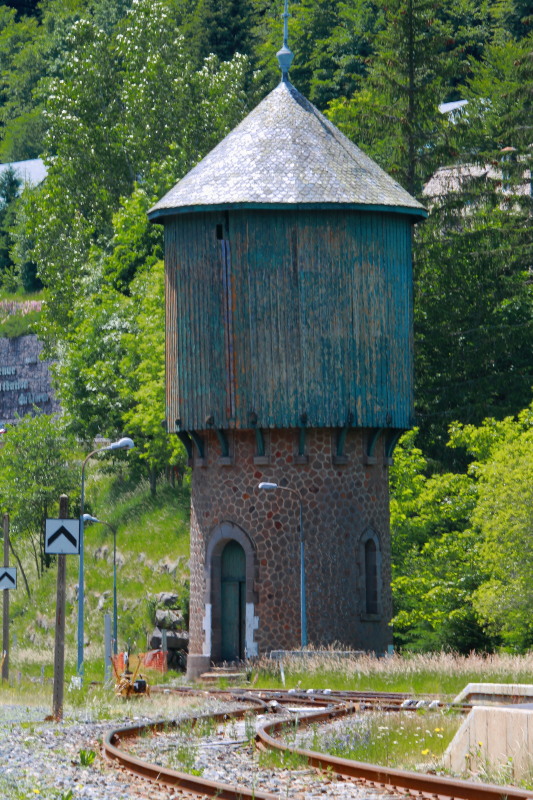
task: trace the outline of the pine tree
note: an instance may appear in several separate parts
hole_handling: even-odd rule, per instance
[[[521,42],[511,40],[486,47],[484,58],[472,68],[472,77],[464,89],[469,101],[453,135],[462,160],[439,171],[432,182],[431,217],[417,232],[415,255],[415,309],[416,397],[423,444],[438,459],[446,458],[444,445],[448,425],[455,420],[478,425],[488,416],[499,418],[516,413],[530,402],[533,383],[533,287],[531,266],[533,262],[533,235],[531,181],[533,128],[531,117],[531,91],[533,87],[533,36]]]
[[[21,182],[12,167],[9,167],[0,173],[0,279],[13,265],[10,253],[12,245],[11,227],[14,221],[16,203],[20,192]]]
[[[373,0],[358,2],[354,0],[300,0],[289,4],[289,45],[295,56],[290,73],[291,82],[322,111],[334,97],[351,94],[359,84],[361,77],[366,74],[366,59],[372,51],[371,41],[375,34],[379,11]],[[256,11],[254,18],[255,55],[263,76],[263,83],[270,88],[279,82],[280,75],[276,54],[281,46],[283,38],[281,13],[283,9],[282,0],[273,3],[266,0],[253,0]]]
[[[379,3],[380,14],[374,23],[377,32],[371,42],[373,52],[368,59],[368,74],[352,97],[340,97],[331,102],[327,114],[344,132],[372,156],[412,194],[419,194],[424,183],[434,170],[449,159],[449,120],[438,111],[439,104],[455,98],[456,86],[463,78],[479,41],[489,36],[489,27],[481,25],[482,13],[471,0],[463,0],[458,11],[455,5],[436,3],[432,0],[392,0],[388,4]]]
[[[184,30],[188,44],[188,50],[194,66],[200,66],[206,57],[213,54],[223,61],[228,61],[237,53],[248,55],[252,52],[254,40],[252,30],[254,25],[255,11],[253,4],[248,0],[199,0],[190,13],[190,18],[185,20]]]

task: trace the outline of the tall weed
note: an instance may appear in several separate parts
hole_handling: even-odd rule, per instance
[[[465,656],[450,653],[400,654],[379,658],[371,654],[357,654],[341,656],[333,649],[314,652],[311,648],[306,656],[288,655],[282,662],[286,686],[299,687],[303,690],[311,688],[329,688],[333,690],[385,691],[446,696],[457,695],[468,682],[533,683],[533,654],[515,655],[505,653],[485,655],[475,653]],[[263,688],[282,688],[283,684],[279,661],[263,657],[250,666],[257,675],[256,686]]]

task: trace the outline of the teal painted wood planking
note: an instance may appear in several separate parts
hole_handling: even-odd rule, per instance
[[[228,212],[182,214],[166,220],[167,318],[167,412],[170,431],[178,419],[185,430],[204,430],[210,417],[217,428],[251,428],[250,413],[255,412],[258,428],[295,428],[305,412],[310,427],[342,427],[351,412],[355,426],[408,428],[412,422],[412,331],[411,218],[406,215],[355,211],[240,210]],[[223,230],[224,246],[216,237]]]

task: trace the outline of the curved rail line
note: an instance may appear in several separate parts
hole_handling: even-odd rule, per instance
[[[355,780],[362,781],[389,792],[394,790],[417,797],[430,799],[451,798],[455,800],[532,800],[533,792],[517,787],[480,783],[385,767],[341,758],[288,745],[275,736],[290,726],[294,728],[295,720],[284,719],[264,722],[256,731],[256,746],[260,749],[284,750],[304,757],[311,766]],[[406,705],[409,695],[358,692],[302,693],[253,691],[240,693],[229,690],[208,692],[209,695],[254,704],[255,710],[248,707],[233,711],[187,716],[187,724],[194,725],[207,719],[219,722],[242,718],[254,711],[258,713],[272,707],[272,703],[298,705],[316,705],[319,709],[302,713],[295,723],[303,726],[328,721],[378,706],[382,711],[416,710],[416,704]],[[103,750],[107,759],[116,761],[129,772],[168,787],[177,787],[188,792],[206,797],[224,798],[228,800],[279,800],[278,795],[254,789],[220,783],[146,762],[124,751],[120,746],[123,742],[148,733],[178,729],[181,721],[170,720],[127,726],[109,731],[104,739]]]

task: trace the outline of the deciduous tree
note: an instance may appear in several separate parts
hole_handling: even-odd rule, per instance
[[[391,514],[394,616],[393,621],[395,641],[398,645],[417,650],[453,649],[461,652],[491,648],[493,643],[478,620],[473,601],[474,592],[486,577],[483,561],[480,557],[480,539],[471,522],[477,499],[477,484],[473,475],[454,473],[427,475],[427,461],[416,445],[416,430],[405,434],[395,452],[395,463],[391,471]]]
[[[38,416],[25,416],[3,434],[3,445],[0,449],[0,505],[3,511],[10,513],[12,546],[17,562],[23,573],[27,592],[31,593],[24,573],[22,557],[33,556],[38,576],[45,566],[44,541],[44,522],[47,517],[56,514],[60,495],[67,492],[73,500],[79,485],[80,474],[79,465],[73,461],[74,442],[65,431],[61,420],[57,417],[42,414]]]
[[[36,264],[39,276],[49,289],[43,328],[50,352],[57,356],[54,344],[66,337],[73,319],[73,306],[91,292],[91,272],[96,261],[88,256],[92,246],[106,251],[113,236],[112,218],[122,199],[129,196],[138,180],[149,193],[162,193],[210,149],[244,114],[248,104],[244,89],[248,73],[248,61],[239,55],[226,64],[210,56],[198,71],[193,68],[185,53],[183,37],[174,20],[172,0],[138,0],[109,33],[91,15],[82,16],[70,26],[67,38],[68,46],[59,75],[50,75],[39,84],[46,115],[46,157],[50,164],[47,180],[28,200],[17,231],[17,257]]]
[[[165,398],[165,329],[164,290],[164,265],[160,260],[150,269],[146,269],[135,278],[131,285],[132,296],[137,312],[133,330],[124,336],[124,356],[120,365],[122,373],[128,376],[127,398],[130,405],[123,415],[124,427],[135,439],[139,446],[138,455],[149,468],[152,492],[155,493],[157,474],[169,467],[177,467],[179,472],[183,474],[185,463],[185,454],[183,446],[177,438],[168,434],[164,425],[166,415]]]
[[[484,624],[510,648],[524,651],[533,645],[533,544],[531,534],[533,523],[533,485],[531,479],[533,464],[533,404],[516,416],[499,421],[487,420],[478,429],[471,426],[457,426],[452,440],[476,454],[478,459],[471,468],[478,478],[478,498],[473,514],[473,520],[480,543],[480,553],[487,575],[473,596],[474,607]]]

